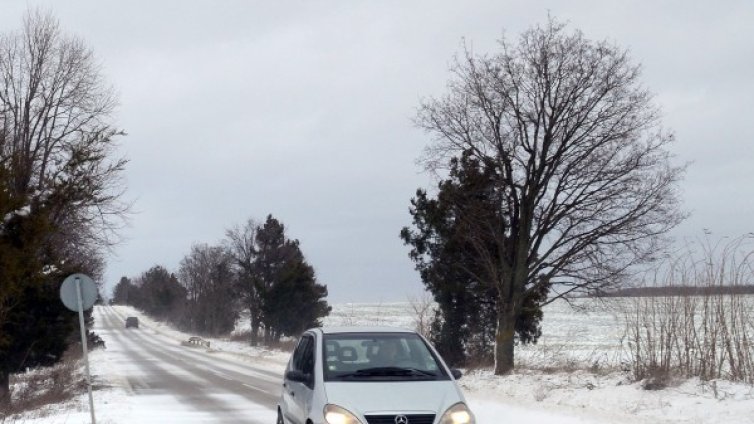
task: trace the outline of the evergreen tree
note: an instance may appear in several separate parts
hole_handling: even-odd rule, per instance
[[[402,228],[401,237],[405,243],[412,246],[410,255],[426,287],[433,295],[439,306],[439,312],[432,327],[432,339],[445,359],[456,365],[460,365],[470,358],[476,361],[492,362],[496,324],[496,288],[491,282],[496,276],[479,255],[479,244],[485,244],[485,250],[495,256],[497,246],[479,230],[494,231],[505,226],[504,218],[498,209],[499,205],[494,183],[494,167],[483,164],[465,152],[461,157],[451,159],[449,177],[438,185],[437,198],[432,198],[423,190],[418,190],[410,211],[413,217],[414,229]],[[541,310],[533,297],[527,299],[526,306],[516,318],[516,332],[520,343],[535,342],[541,333],[539,329]]]
[[[265,343],[278,340],[283,335],[297,335],[308,327],[321,325],[319,319],[329,314],[330,308],[323,298],[327,296],[326,286],[317,284],[313,268],[306,262],[297,241],[286,238],[284,225],[269,214],[264,224],[256,231],[257,254],[254,262],[260,296],[262,302],[261,319],[265,326]]]
[[[75,272],[83,272],[94,276],[97,270],[92,268],[94,261],[79,257],[57,256],[61,252],[46,245],[50,229],[47,214],[32,208],[29,213],[17,214],[5,221],[0,239],[0,404],[9,402],[9,374],[20,372],[27,368],[54,364],[58,361],[67,347],[72,343],[78,343],[78,316],[63,305],[59,296],[60,286],[65,277]],[[86,323],[91,326],[91,311],[85,311]],[[90,333],[86,333],[90,341],[100,340]]]
[[[112,300],[114,304],[129,305],[135,305],[135,296],[137,296],[137,287],[133,284],[129,278],[123,276],[113,290],[113,296]]]
[[[181,314],[187,298],[187,291],[178,281],[175,275],[171,273],[164,267],[157,265],[142,274],[138,280],[140,284],[138,289],[137,306],[145,312],[153,316],[158,319],[163,319],[178,320]]]
[[[331,308],[324,299],[327,295],[327,287],[317,283],[314,270],[305,260],[299,250],[296,258],[289,260],[282,269],[275,284],[273,284],[266,297],[264,307],[266,322],[272,330],[272,336],[275,341],[279,340],[280,336],[298,336],[309,328],[321,326],[320,318],[328,315]]]

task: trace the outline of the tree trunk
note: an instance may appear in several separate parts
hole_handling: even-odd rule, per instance
[[[10,405],[10,398],[9,373],[4,371],[0,371],[0,411],[2,411],[5,406]]]
[[[514,346],[515,324],[515,309],[513,304],[506,302],[500,302],[498,307],[495,352],[495,375],[504,375],[510,373],[514,367]]]
[[[265,327],[264,338],[264,342],[266,346],[269,346],[271,342],[272,338],[271,331],[270,327],[267,325]]]
[[[258,344],[259,325],[259,321],[253,318],[252,317],[251,324],[251,335],[250,342],[251,346],[257,346]]]

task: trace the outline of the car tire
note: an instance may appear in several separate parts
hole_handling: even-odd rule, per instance
[[[278,409],[277,414],[277,419],[276,424],[285,424],[282,414],[280,409]]]

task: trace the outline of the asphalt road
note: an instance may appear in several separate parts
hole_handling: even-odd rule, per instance
[[[238,423],[274,423],[276,402],[281,389],[281,377],[278,373],[264,369],[263,365],[257,366],[227,359],[200,349],[183,346],[177,341],[145,327],[125,329],[125,318],[111,307],[101,306],[95,309],[95,319],[98,323],[96,330],[106,342],[110,368],[116,375],[111,377],[125,386],[128,394],[134,397],[134,405],[143,405],[146,413],[155,409],[153,418],[173,422],[178,417],[184,420],[188,417],[199,422]],[[123,416],[122,423],[144,419],[136,413],[132,420]]]

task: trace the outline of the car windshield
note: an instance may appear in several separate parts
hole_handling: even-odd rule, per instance
[[[403,381],[426,380],[446,380],[450,378],[425,342],[418,335],[411,333],[337,333],[324,335],[324,350],[323,373],[325,381]]]

